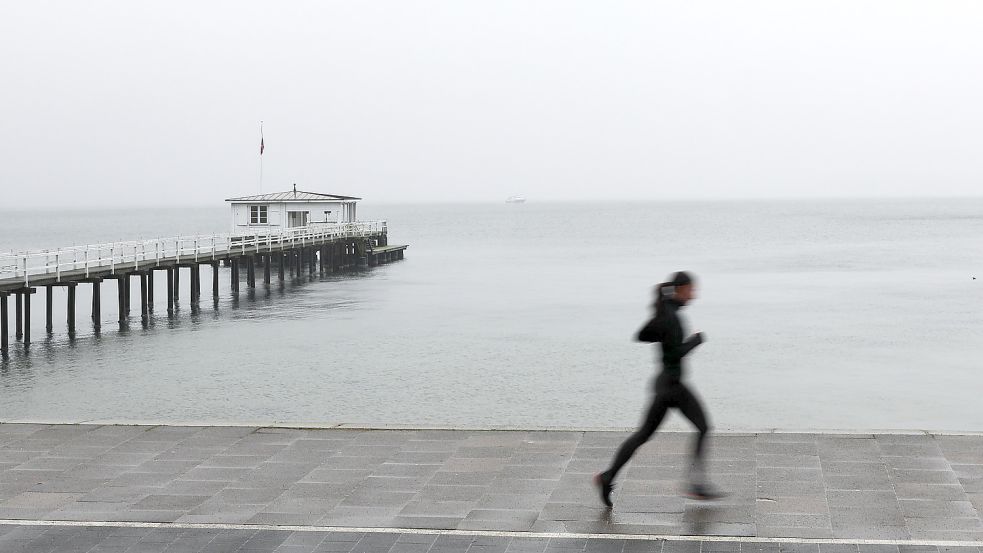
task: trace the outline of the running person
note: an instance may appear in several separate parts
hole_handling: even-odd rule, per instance
[[[669,408],[676,408],[691,421],[699,432],[695,440],[692,462],[689,473],[689,486],[686,495],[694,499],[713,499],[722,496],[710,488],[704,480],[704,465],[703,458],[705,438],[709,428],[704,411],[699,400],[682,381],[683,357],[706,340],[700,331],[684,339],[685,331],[677,311],[695,297],[693,278],[688,273],[680,271],[672,275],[669,281],[658,285],[656,290],[655,315],[638,333],[637,341],[661,344],[663,367],[655,382],[655,395],[650,408],[641,427],[620,446],[610,468],[594,477],[594,482],[600,489],[602,499],[606,506],[612,507],[611,495],[615,477],[640,446],[650,439],[657,429]]]

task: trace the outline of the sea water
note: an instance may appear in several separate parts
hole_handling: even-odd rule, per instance
[[[687,379],[702,398],[716,428],[982,430],[983,416],[983,200],[899,200],[619,203],[363,204],[361,218],[389,220],[390,244],[410,244],[403,261],[365,270],[307,278],[231,294],[228,269],[222,269],[220,299],[212,303],[209,268],[204,268],[201,311],[191,312],[185,272],[179,312],[170,318],[162,305],[164,278],[157,278],[157,308],[147,329],[140,324],[138,307],[128,329],[116,325],[115,282],[103,283],[102,333],[94,335],[89,319],[89,284],[78,285],[77,339],[69,341],[64,324],[64,289],[56,289],[55,333],[45,335],[43,294],[35,294],[31,351],[15,346],[0,366],[0,420],[208,422],[237,421],[482,426],[628,427],[636,424],[650,397],[657,350],[632,338],[651,313],[652,286],[677,269],[692,271],[698,278],[698,298],[682,312],[689,329],[705,331],[708,341],[687,358]],[[0,250],[52,247],[117,240],[227,231],[230,218],[225,208],[0,212]]]

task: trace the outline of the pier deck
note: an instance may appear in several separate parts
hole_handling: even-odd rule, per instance
[[[188,268],[188,286],[193,310],[199,304],[201,295],[202,265],[211,266],[211,290],[214,300],[219,298],[220,264],[229,266],[230,290],[237,294],[244,274],[247,287],[255,288],[259,280],[270,285],[274,271],[281,282],[289,274],[299,276],[306,271],[309,275],[377,265],[403,259],[406,245],[388,245],[387,223],[381,222],[314,224],[287,230],[256,235],[238,234],[171,238],[80,246],[68,248],[0,254],[0,358],[10,349],[9,314],[14,313],[14,339],[27,349],[31,343],[31,299],[39,287],[45,287],[45,330],[53,332],[53,287],[65,287],[67,291],[66,320],[69,336],[74,338],[76,327],[76,286],[82,282],[92,285],[91,319],[94,331],[98,333],[102,320],[102,280],[116,279],[118,321],[122,328],[129,323],[131,304],[131,280],[139,280],[135,305],[139,307],[140,320],[147,325],[154,310],[154,273],[166,272],[167,312],[173,313],[180,294],[181,268]]]
[[[313,225],[286,232],[260,235],[241,235],[225,234],[206,236],[189,236],[88,245],[14,253],[0,253],[0,292],[35,286],[42,286],[96,278],[107,278],[119,273],[128,273],[193,264],[198,264],[320,246],[351,240],[373,239],[387,235],[386,222],[365,222],[333,225]],[[400,251],[407,246],[383,246],[386,251]]]
[[[742,551],[833,553],[980,552],[983,540],[983,435],[758,433],[713,435],[710,445],[712,479],[733,495],[722,501],[701,504],[678,497],[690,434],[662,433],[641,449],[621,478],[611,513],[601,507],[589,476],[605,466],[626,432],[306,429],[283,428],[0,424],[0,551],[444,551],[662,551],[735,553]],[[85,544],[89,549],[56,548],[63,544]]]

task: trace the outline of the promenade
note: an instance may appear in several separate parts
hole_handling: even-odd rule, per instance
[[[620,478],[611,512],[602,507],[589,476],[605,467],[626,432],[309,429],[230,426],[226,427],[0,424],[0,551],[173,552],[268,551],[296,553],[322,551],[435,552],[575,551],[734,552],[886,553],[983,552],[983,435],[902,434],[718,433],[711,438],[709,470],[715,482],[732,495],[718,502],[695,502],[679,497],[691,434],[665,432],[643,447]]]

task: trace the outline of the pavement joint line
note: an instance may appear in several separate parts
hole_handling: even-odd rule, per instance
[[[659,534],[585,533],[504,531],[377,527],[361,527],[212,523],[103,521],[36,520],[22,519],[0,519],[0,525],[19,526],[42,526],[145,528],[166,528],[185,529],[307,532],[401,534],[478,537],[621,540],[645,540],[796,544],[880,545],[930,546],[941,547],[981,547],[983,541],[908,539],[904,540],[894,539],[823,538],[683,535]]]
[[[256,421],[179,421],[98,419],[80,420],[12,419],[0,420],[0,424],[88,425],[120,426],[209,427],[247,427],[293,429],[329,429],[352,430],[455,431],[472,432],[633,432],[638,427],[592,427],[479,425],[373,424],[260,420]],[[893,435],[979,436],[983,436],[983,431],[975,430],[881,429],[835,429],[813,428],[790,429],[786,428],[738,428],[718,427],[713,430],[712,434],[825,434],[858,435],[872,434]],[[668,428],[659,433],[690,433],[693,431]]]

